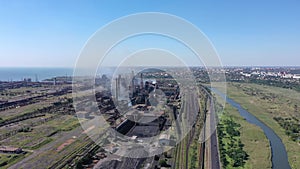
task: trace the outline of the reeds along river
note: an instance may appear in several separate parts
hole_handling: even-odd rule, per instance
[[[212,91],[216,94],[220,96],[224,99],[226,99],[226,102],[237,109],[242,117],[246,119],[246,121],[250,123],[260,127],[261,128],[268,139],[270,143],[272,156],[272,168],[275,169],[289,169],[291,168],[289,164],[288,159],[287,153],[284,145],[278,135],[269,127],[259,120],[253,115],[244,109],[240,104],[233,100],[229,98],[225,98],[227,97],[222,93],[216,89],[212,89]]]

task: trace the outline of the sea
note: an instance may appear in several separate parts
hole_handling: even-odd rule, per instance
[[[41,81],[55,77],[68,76],[73,76],[74,70],[73,68],[54,68],[56,67],[51,68],[47,67],[45,68],[41,67],[37,68],[38,67],[0,67],[0,81],[10,81],[23,81],[24,79],[28,79],[30,78],[33,82],[37,81]],[[100,76],[105,75],[109,78],[112,78],[113,74],[115,73],[116,67],[102,67],[97,70],[96,76]],[[84,76],[91,73],[91,71],[82,69],[80,74],[75,74],[77,75]],[[154,69],[153,69],[149,69],[148,72],[152,70],[153,71]],[[155,69],[156,70],[156,71],[159,69]]]
[[[66,76],[73,76],[73,73],[74,69],[72,68],[26,68],[18,68],[16,67],[12,68],[0,67],[0,81],[21,81],[29,78],[33,81],[41,81],[55,77]],[[102,69],[101,73],[97,72],[98,75],[102,75],[104,74],[110,76],[112,75],[113,69],[109,68],[104,70]]]
[[[0,81],[19,81],[24,79],[25,78],[31,78],[32,81],[40,81],[54,77],[61,76],[72,76],[73,74],[73,69],[71,68],[2,68],[4,67],[0,68]]]

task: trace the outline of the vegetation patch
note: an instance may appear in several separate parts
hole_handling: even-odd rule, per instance
[[[49,143],[55,139],[49,138],[47,138],[37,144],[31,147],[33,149],[37,149]]]
[[[227,117],[223,116],[221,119],[220,123],[218,125],[218,130],[219,144],[221,161],[223,165],[224,168],[241,167],[245,166],[245,161],[247,160],[249,155],[244,151],[244,145],[241,141],[240,136],[240,132],[239,132],[241,125],[235,122],[234,121],[231,117]]]
[[[274,130],[277,135],[281,138],[286,148],[288,155],[289,161],[291,168],[296,169],[300,168],[300,146],[298,142],[292,141],[291,137],[287,135],[285,130],[273,117],[291,118],[295,117],[299,120],[299,113],[298,106],[300,99],[300,93],[293,90],[270,86],[253,84],[249,83],[228,83],[227,88],[227,94],[249,112],[256,116],[256,117],[267,125]],[[264,99],[264,96],[271,96],[271,99]],[[249,93],[244,90],[250,91],[251,89],[255,93]]]
[[[1,168],[5,169],[7,168],[18,161],[24,158],[25,158],[26,154],[0,154],[0,168],[3,169]]]
[[[294,141],[296,141],[300,143],[300,124],[298,119],[296,118],[286,118],[278,117],[274,117],[274,121],[275,119],[279,124],[281,127],[285,129],[285,133]]]

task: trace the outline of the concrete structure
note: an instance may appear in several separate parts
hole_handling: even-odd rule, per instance
[[[161,134],[159,138],[159,144],[163,146],[171,145],[170,144],[170,135],[168,134]]]

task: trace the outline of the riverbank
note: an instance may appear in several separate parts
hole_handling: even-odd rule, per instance
[[[251,169],[255,168],[266,169],[270,169],[272,165],[271,160],[271,151],[269,142],[264,133],[258,126],[251,124],[244,119],[239,113],[238,110],[233,107],[229,104],[226,104],[225,107],[223,114],[219,117],[229,118],[240,125],[239,129],[240,133],[240,139],[242,143],[243,144],[244,144],[243,150],[248,154],[248,158],[245,162],[244,166],[239,168]],[[217,96],[216,95],[217,100],[221,99],[221,97]]]
[[[293,105],[288,102],[296,101],[300,98],[295,92],[287,89],[258,85],[254,84],[238,83],[228,83],[227,90],[227,95],[238,103],[244,108],[251,113],[268,126],[274,130],[274,131],[281,139],[286,148],[288,158],[291,168],[295,169],[300,168],[300,145],[296,142],[292,141],[285,133],[285,131],[273,118],[278,116],[285,117],[292,117],[293,115],[289,107]]]

